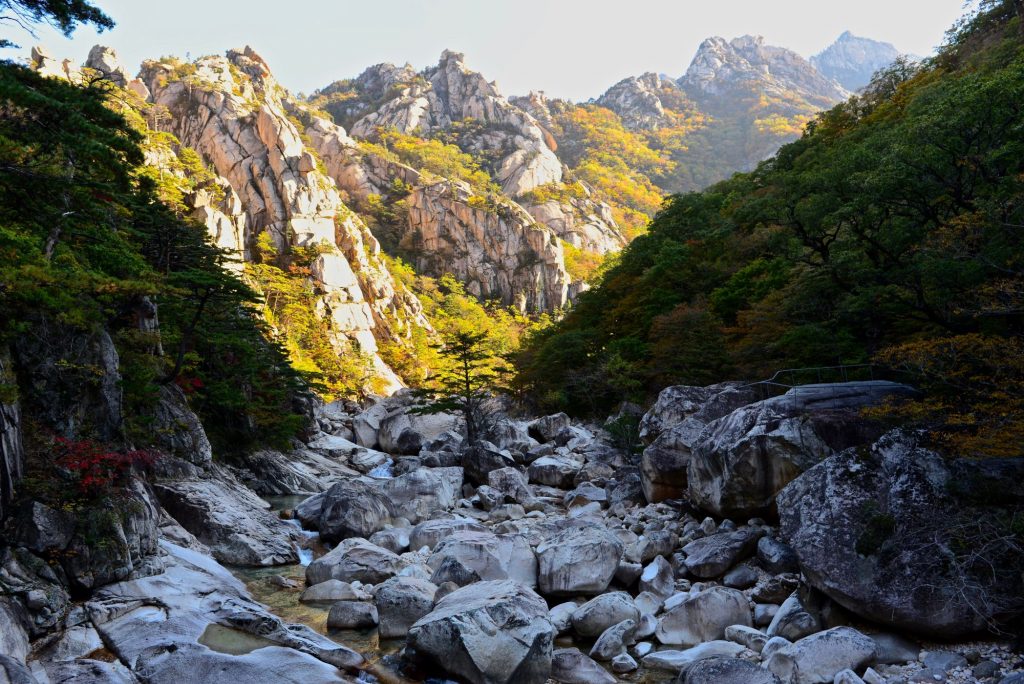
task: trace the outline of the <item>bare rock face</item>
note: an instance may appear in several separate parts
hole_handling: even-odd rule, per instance
[[[103,327],[84,332],[50,319],[40,318],[32,322],[31,330],[15,340],[11,350],[20,371],[30,386],[20,385],[25,396],[20,409],[54,427],[61,436],[72,438],[88,435],[108,440],[117,439],[122,425],[122,391],[118,352],[111,337]],[[60,370],[67,369],[89,369],[88,379],[82,370]]]
[[[24,457],[21,436],[21,419],[20,406],[16,396],[0,396],[0,520],[5,516],[6,508],[13,496],[14,487],[22,476]],[[13,374],[10,357],[6,348],[0,348],[0,384],[13,385]]]
[[[843,87],[823,75],[801,56],[787,49],[766,45],[762,36],[747,35],[728,41],[717,36],[705,40],[680,83],[686,90],[705,96],[716,97],[728,94],[731,89],[753,83],[767,95],[784,99],[787,92],[794,93],[812,103],[824,108],[847,98],[850,94]]]
[[[628,128],[650,130],[673,125],[675,119],[666,109],[666,103],[670,110],[678,110],[681,104],[686,103],[686,96],[676,82],[649,71],[641,76],[626,78],[614,85],[597,100],[597,104],[614,111]]]
[[[602,254],[620,249],[626,242],[616,228],[608,207],[585,199],[569,204],[554,202],[523,207],[507,199],[480,195],[462,181],[427,181],[413,168],[358,149],[342,128],[318,118],[308,130],[311,142],[340,188],[357,200],[386,193],[396,180],[413,189],[406,200],[409,206],[407,220],[400,228],[402,248],[416,255],[415,264],[418,271],[438,277],[450,272],[467,284],[467,290],[478,297],[496,299],[528,311],[545,311],[564,306],[579,287],[573,288],[559,238],[577,247]]]
[[[471,118],[483,123],[482,129],[465,146],[469,150],[497,157],[492,173],[507,195],[515,197],[542,185],[562,181],[562,165],[546,141],[543,129],[530,114],[510,103],[498,90],[495,84],[487,81],[482,75],[467,68],[462,54],[444,51],[438,65],[421,76],[410,74],[411,69],[382,65],[371,67],[356,80],[355,88],[368,100],[376,93],[392,91],[395,95],[375,110],[358,119],[351,127],[352,135],[371,138],[379,127],[392,127],[407,134],[417,129],[424,134],[450,127],[452,123]]]
[[[142,480],[133,478],[117,492],[124,505],[119,508],[112,508],[107,515],[81,510],[73,512],[52,508],[35,500],[17,510],[9,522],[9,541],[42,556],[54,558],[54,567],[61,570],[68,586],[79,591],[87,591],[115,581],[127,579],[132,573],[141,574],[157,550],[159,509],[150,490]],[[98,537],[104,543],[96,543]],[[40,592],[52,594],[51,590]],[[23,573],[12,572],[16,576]]]
[[[116,52],[113,48],[99,45],[95,45],[90,51],[85,64],[87,68],[94,69],[118,86],[125,87],[132,78],[126,68],[121,65]]]
[[[615,224],[611,208],[607,203],[595,201],[587,197],[569,199],[564,201],[552,200],[535,204],[524,200],[520,202],[527,211],[537,222],[546,226],[561,239],[578,249],[599,254],[606,254],[621,250],[627,242]]]
[[[396,287],[379,256],[379,245],[359,219],[342,202],[332,179],[320,172],[312,152],[306,148],[301,133],[288,116],[285,91],[277,84],[265,62],[250,47],[200,59],[189,65],[148,61],[143,64],[141,75],[154,103],[169,113],[169,129],[186,145],[196,150],[221,178],[227,190],[224,200],[216,205],[208,195],[192,198],[197,218],[203,220],[219,245],[237,251],[246,260],[252,259],[256,236],[267,232],[280,252],[291,246],[327,245],[311,266],[311,277],[321,293],[318,308],[332,321],[338,347],[351,344],[371,357],[375,370],[390,393],[402,384],[377,354],[377,339],[396,339],[404,333],[400,319],[425,326],[420,306],[413,296]]]
[[[1024,562],[1020,550],[999,540],[998,506],[1021,506],[1024,502],[1019,485],[1024,472],[1024,459],[998,459],[989,461],[947,460],[921,445],[919,435],[894,430],[869,447],[849,449],[828,458],[790,483],[777,497],[783,537],[793,546],[807,582],[849,610],[867,619],[940,638],[950,638],[982,630],[990,623],[1024,613],[1020,568]]]
[[[900,55],[899,51],[891,44],[853,35],[850,31],[846,31],[830,46],[810,59],[811,64],[827,77],[835,80],[848,90],[855,91],[867,85],[876,71],[893,63]]]
[[[415,265],[426,274],[436,276],[453,273],[478,296],[497,299],[530,311],[559,308],[584,288],[584,282],[570,283],[565,273],[564,257],[557,248],[560,240],[589,253],[604,254],[622,249],[626,241],[616,226],[609,205],[591,199],[588,188],[553,200],[538,198],[530,192],[544,186],[561,190],[562,167],[554,153],[557,143],[542,123],[531,114],[534,109],[506,100],[492,83],[465,67],[462,55],[445,51],[438,66],[420,75],[407,66],[373,65],[355,80],[338,82],[318,92],[325,97],[345,93],[344,101],[330,100],[326,106],[337,122],[349,127],[352,138],[339,126],[318,118],[306,129],[310,142],[339,187],[355,200],[392,195],[396,186],[413,189],[405,199],[411,208],[401,236],[403,250],[420,255]],[[457,181],[440,189],[418,170],[359,146],[354,139],[375,139],[382,127],[411,134],[429,136],[459,124],[458,147],[477,158],[504,191],[500,197],[477,194]]]
[[[743,406],[708,425],[692,448],[687,474],[689,496],[696,505],[718,515],[729,516],[757,514],[771,508],[776,494],[798,475],[836,451],[873,441],[880,433],[880,428],[860,416],[860,408],[881,403],[886,397],[913,396],[914,389],[891,382],[875,381],[812,385],[794,388],[782,396]]]
[[[164,385],[160,387],[158,403],[155,412],[153,428],[158,443],[173,455],[197,465],[201,465],[210,462],[213,454],[211,445],[199,418],[189,407],[181,389],[174,385]]]
[[[549,311],[561,307],[568,301],[571,278],[566,270],[562,245],[551,231],[539,225],[520,206],[510,203],[480,204],[468,185],[457,181],[441,181],[415,190],[409,199],[409,232],[405,238],[408,248],[417,255],[415,266],[425,273],[452,273],[466,284],[467,291],[479,297],[496,299],[525,311]]]

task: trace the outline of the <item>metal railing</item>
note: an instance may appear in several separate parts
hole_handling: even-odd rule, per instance
[[[900,372],[870,364],[851,364],[843,365],[784,369],[777,371],[768,379],[750,383],[743,386],[753,388],[759,392],[761,399],[766,399],[783,394],[792,389],[803,385],[831,383],[844,383],[856,381],[870,381],[886,379]]]

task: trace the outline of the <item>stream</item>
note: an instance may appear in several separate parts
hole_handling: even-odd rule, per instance
[[[301,531],[303,548],[299,549],[300,560],[298,564],[258,568],[230,568],[231,572],[245,584],[253,597],[287,622],[304,624],[336,642],[361,653],[368,663],[367,670],[360,675],[360,680],[370,682],[380,681],[384,684],[412,684],[412,680],[402,677],[398,670],[398,655],[404,645],[404,639],[386,640],[379,639],[376,629],[360,630],[340,630],[328,629],[327,620],[330,604],[303,604],[298,600],[305,588],[305,568],[316,558],[330,550],[320,543],[318,533],[302,529],[298,520],[287,520]],[[308,497],[304,495],[264,497],[275,513],[292,509]],[[276,576],[291,580],[297,585],[293,588],[281,587],[273,581]],[[443,680],[429,680],[434,684],[442,684]]]
[[[287,622],[304,624],[340,644],[359,652],[367,661],[366,670],[360,674],[360,681],[388,684],[418,684],[419,680],[408,679],[400,673],[400,654],[405,644],[405,638],[380,640],[376,629],[358,630],[337,630],[326,627],[330,604],[308,604],[299,602],[299,598],[305,588],[305,568],[316,558],[330,550],[320,543],[318,533],[301,529],[299,520],[287,520],[301,530],[304,548],[300,549],[300,563],[291,565],[257,568],[230,568],[231,572],[245,584],[253,597]],[[619,681],[634,684],[665,684],[675,680],[676,673],[642,668],[636,672],[616,675]],[[264,497],[274,513],[293,509],[308,497],[304,495]],[[554,649],[577,646],[586,654],[591,644],[577,643],[569,636],[555,638]],[[380,465],[372,474],[377,477],[391,477],[390,463]],[[275,583],[276,576],[291,580],[297,585],[293,588],[282,587]],[[424,684],[458,684],[450,680],[439,678],[427,678]],[[260,645],[239,644],[249,650]]]

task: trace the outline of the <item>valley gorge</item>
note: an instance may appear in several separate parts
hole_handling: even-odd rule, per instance
[[[27,65],[0,62],[0,684],[347,682],[478,684],[872,684],[1024,682],[1024,453],[1021,241],[1023,48],[1014,2],[990,0],[952,29],[936,56],[911,62],[890,45],[847,33],[811,59],[753,36],[704,39],[684,74],[644,73],[621,80],[589,102],[503,92],[453,49],[425,68],[381,63],[305,95],[291,93],[253,46],[190,59],[166,56],[124,65],[114,48],[97,44],[80,66],[36,46]]]

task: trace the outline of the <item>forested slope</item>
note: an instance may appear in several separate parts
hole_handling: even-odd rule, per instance
[[[953,30],[939,55],[919,68],[902,62],[879,74],[866,91],[816,118],[798,140],[748,174],[739,174],[702,192],[674,196],[650,225],[649,234],[636,239],[595,289],[584,294],[562,323],[536,337],[521,357],[519,381],[547,407],[582,412],[607,410],[622,399],[638,399],[670,383],[710,383],[732,377],[763,378],[782,368],[875,362],[914,373],[919,383],[936,389],[918,413],[945,414],[961,438],[993,443],[992,430],[1020,432],[1019,405],[1006,403],[1021,390],[1022,250],[1024,44],[1012,2],[988,2],[978,14]]]

